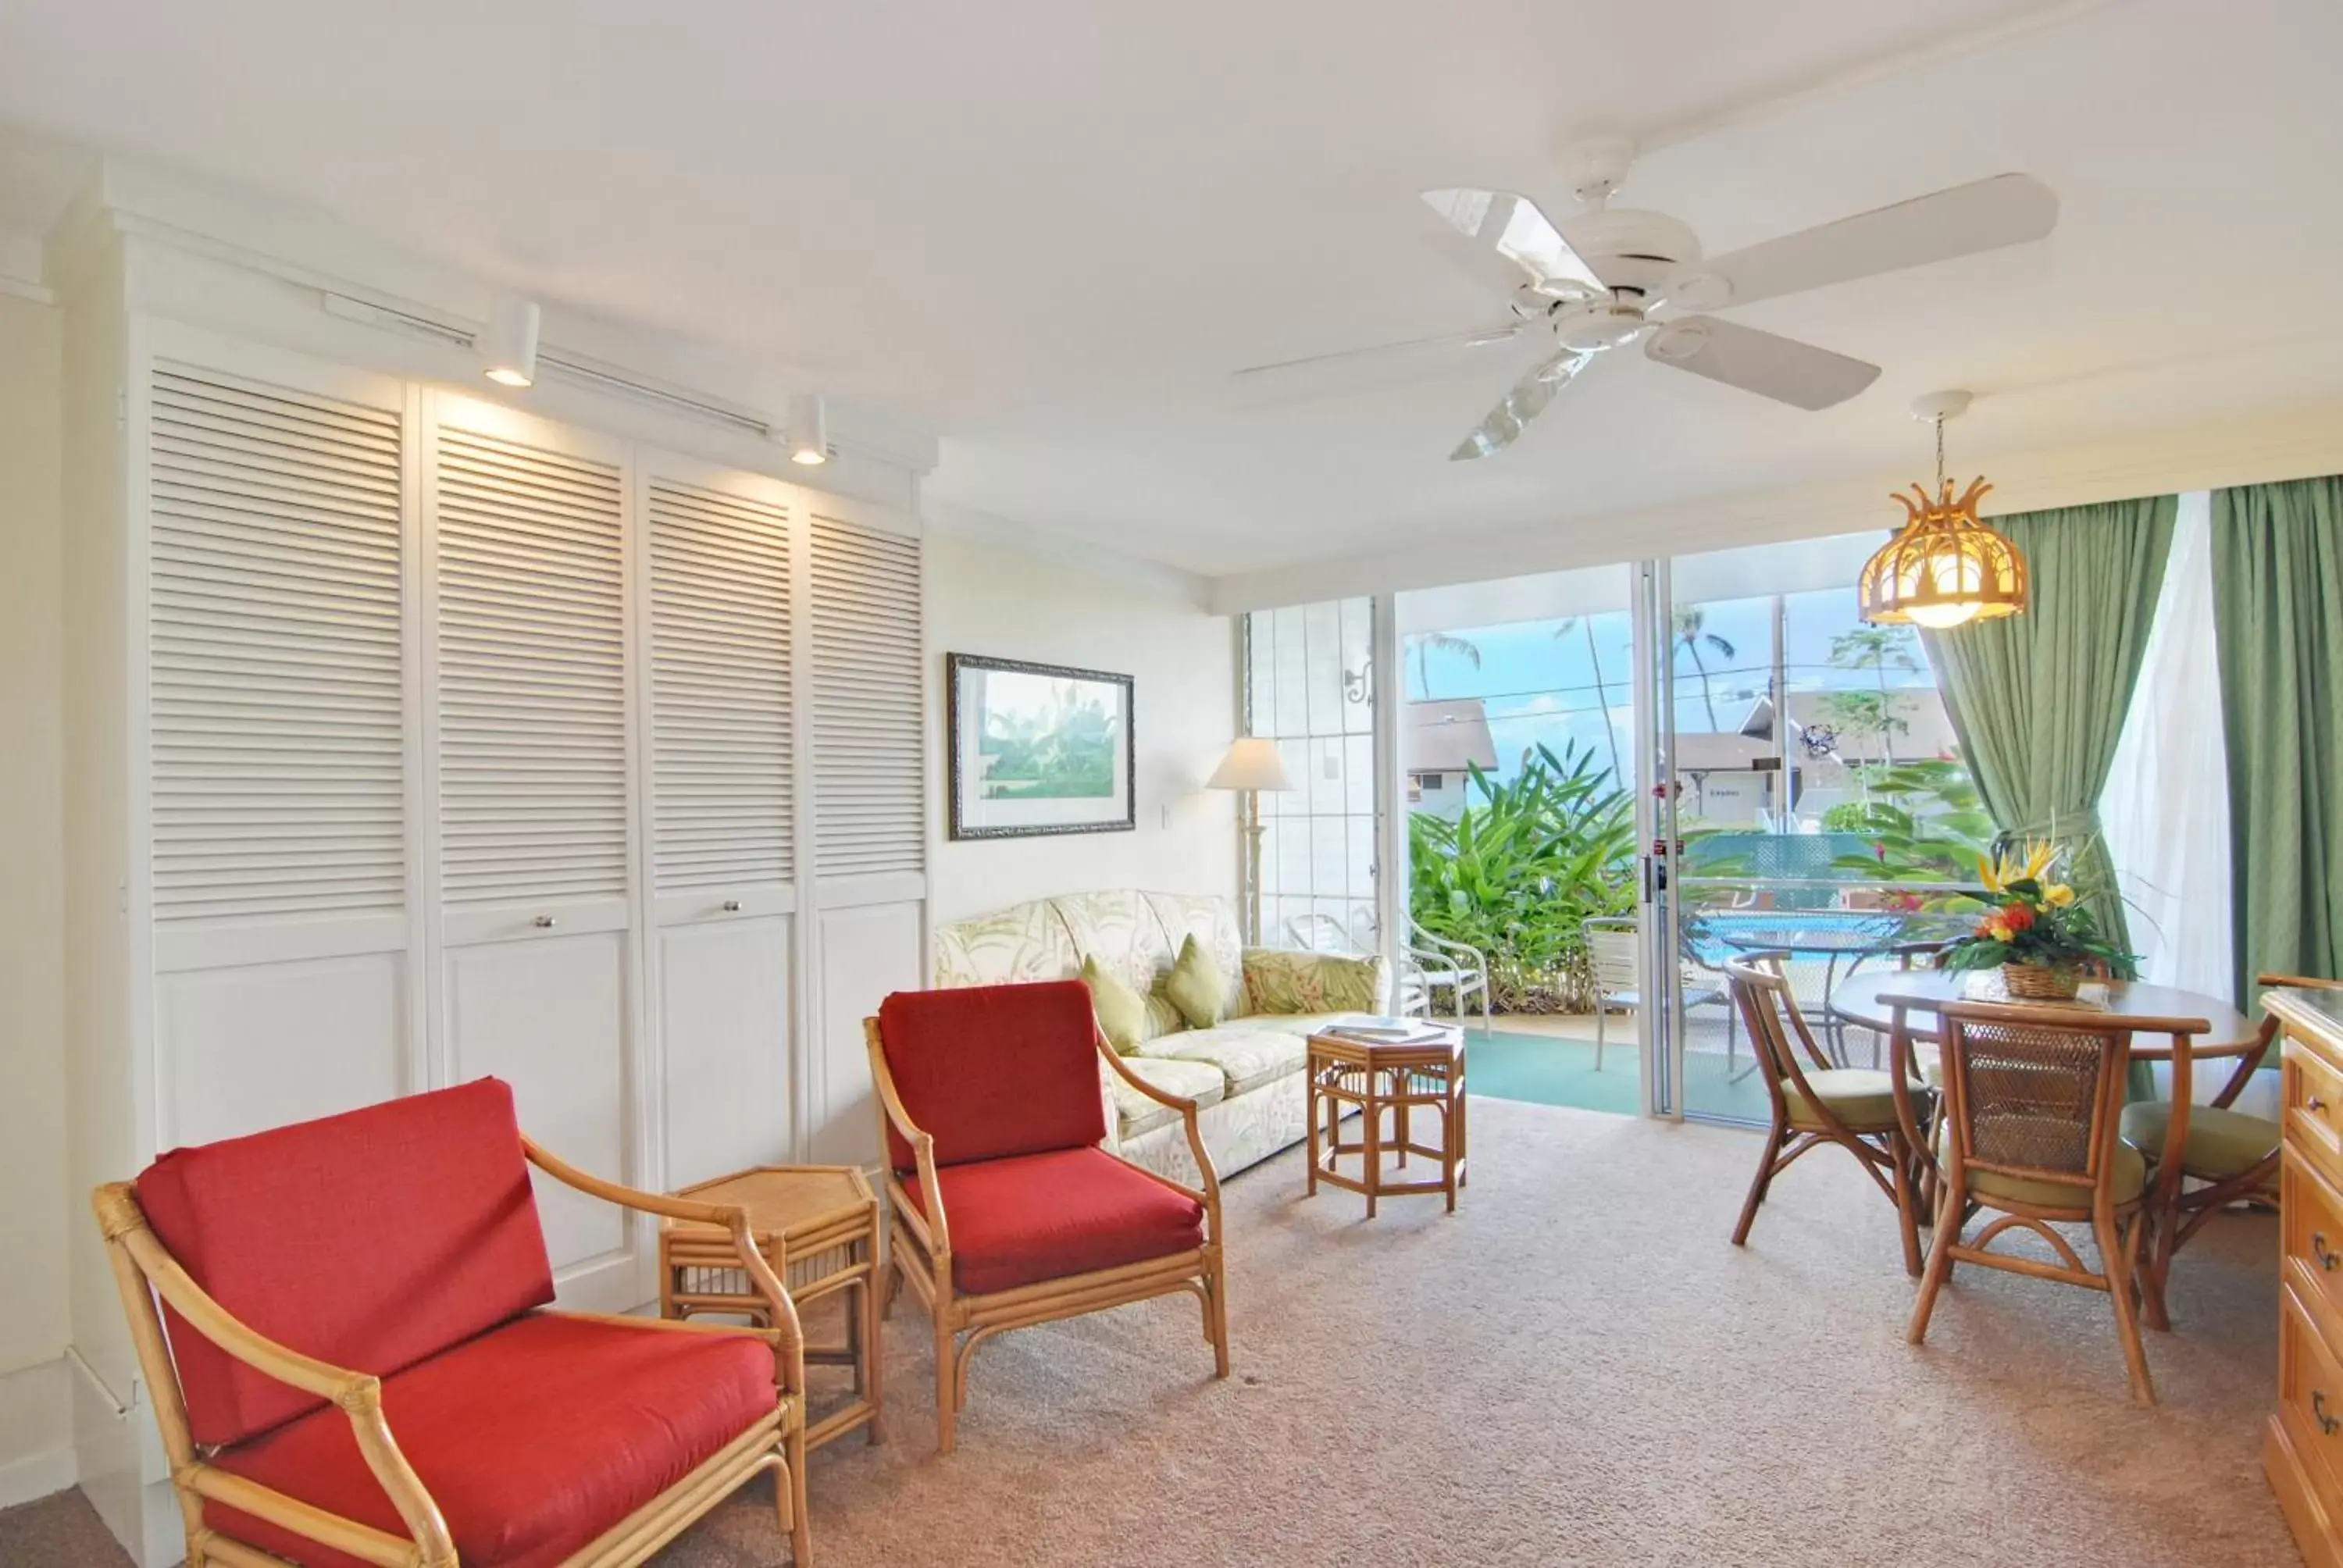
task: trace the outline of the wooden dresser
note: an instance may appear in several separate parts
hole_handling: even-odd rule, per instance
[[[2279,1384],[2277,1408],[2267,1422],[2265,1468],[2309,1568],[2343,1568],[2343,990],[2277,990],[2265,994],[2265,1004],[2283,1025],[2283,1143]]]

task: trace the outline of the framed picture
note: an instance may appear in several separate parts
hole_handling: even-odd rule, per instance
[[[950,737],[950,838],[960,839],[1128,830],[1135,829],[1133,678],[1124,675],[953,653],[946,656]]]

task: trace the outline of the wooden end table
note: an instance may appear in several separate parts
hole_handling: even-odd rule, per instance
[[[806,1348],[806,1362],[853,1368],[853,1399],[807,1426],[809,1449],[863,1425],[871,1444],[882,1442],[879,1297],[880,1208],[861,1171],[850,1166],[778,1166],[755,1168],[682,1189],[677,1196],[747,1208],[754,1242],[799,1308],[846,1292],[844,1347]],[[713,1227],[668,1219],[661,1225],[659,1267],[661,1315],[679,1320],[701,1313],[743,1316],[769,1328],[769,1312],[750,1285],[729,1234]]]
[[[1442,1192],[1451,1213],[1456,1209],[1458,1191],[1466,1184],[1467,1131],[1463,1036],[1461,1028],[1406,1020],[1407,1038],[1383,1040],[1331,1030],[1310,1036],[1306,1068],[1309,1165],[1307,1194],[1313,1195],[1322,1181],[1365,1195],[1367,1218],[1374,1218],[1381,1196]],[[1393,1151],[1403,1169],[1411,1153],[1440,1161],[1437,1180],[1401,1181],[1383,1171],[1383,1158]],[[1420,1107],[1433,1111],[1442,1125],[1442,1140],[1437,1147],[1414,1142],[1411,1131],[1411,1111]],[[1362,1140],[1346,1145],[1341,1136],[1341,1121],[1353,1108],[1361,1112]],[[1363,1156],[1362,1174],[1354,1178],[1339,1170],[1339,1160],[1349,1153]],[[1386,1110],[1393,1115],[1393,1138],[1386,1143],[1382,1122]]]

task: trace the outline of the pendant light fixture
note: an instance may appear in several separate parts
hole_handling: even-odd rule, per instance
[[[2024,611],[2028,595],[2026,565],[2016,544],[1977,517],[1977,503],[1992,487],[1979,477],[1956,499],[1945,470],[1944,423],[1966,409],[1971,394],[1956,390],[1931,394],[1914,402],[1913,417],[1935,426],[1937,487],[1933,494],[1916,482],[1909,496],[1896,495],[1908,514],[1903,526],[1865,565],[1858,584],[1860,618],[1872,625],[1911,623],[1939,629]]]
[[[531,387],[535,378],[540,317],[539,307],[532,300],[513,295],[499,295],[493,302],[488,321],[475,339],[475,348],[484,361],[484,375],[499,385],[518,388]]]

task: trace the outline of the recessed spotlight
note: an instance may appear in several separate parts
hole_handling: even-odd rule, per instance
[[[533,385],[540,320],[539,306],[532,300],[516,296],[499,296],[492,304],[489,317],[474,341],[476,349],[485,362],[485,375],[493,381],[510,387],[526,387]]]
[[[784,433],[791,462],[802,466],[818,466],[826,463],[831,455],[827,431],[825,400],[818,396],[798,395],[789,399],[788,419]]]

